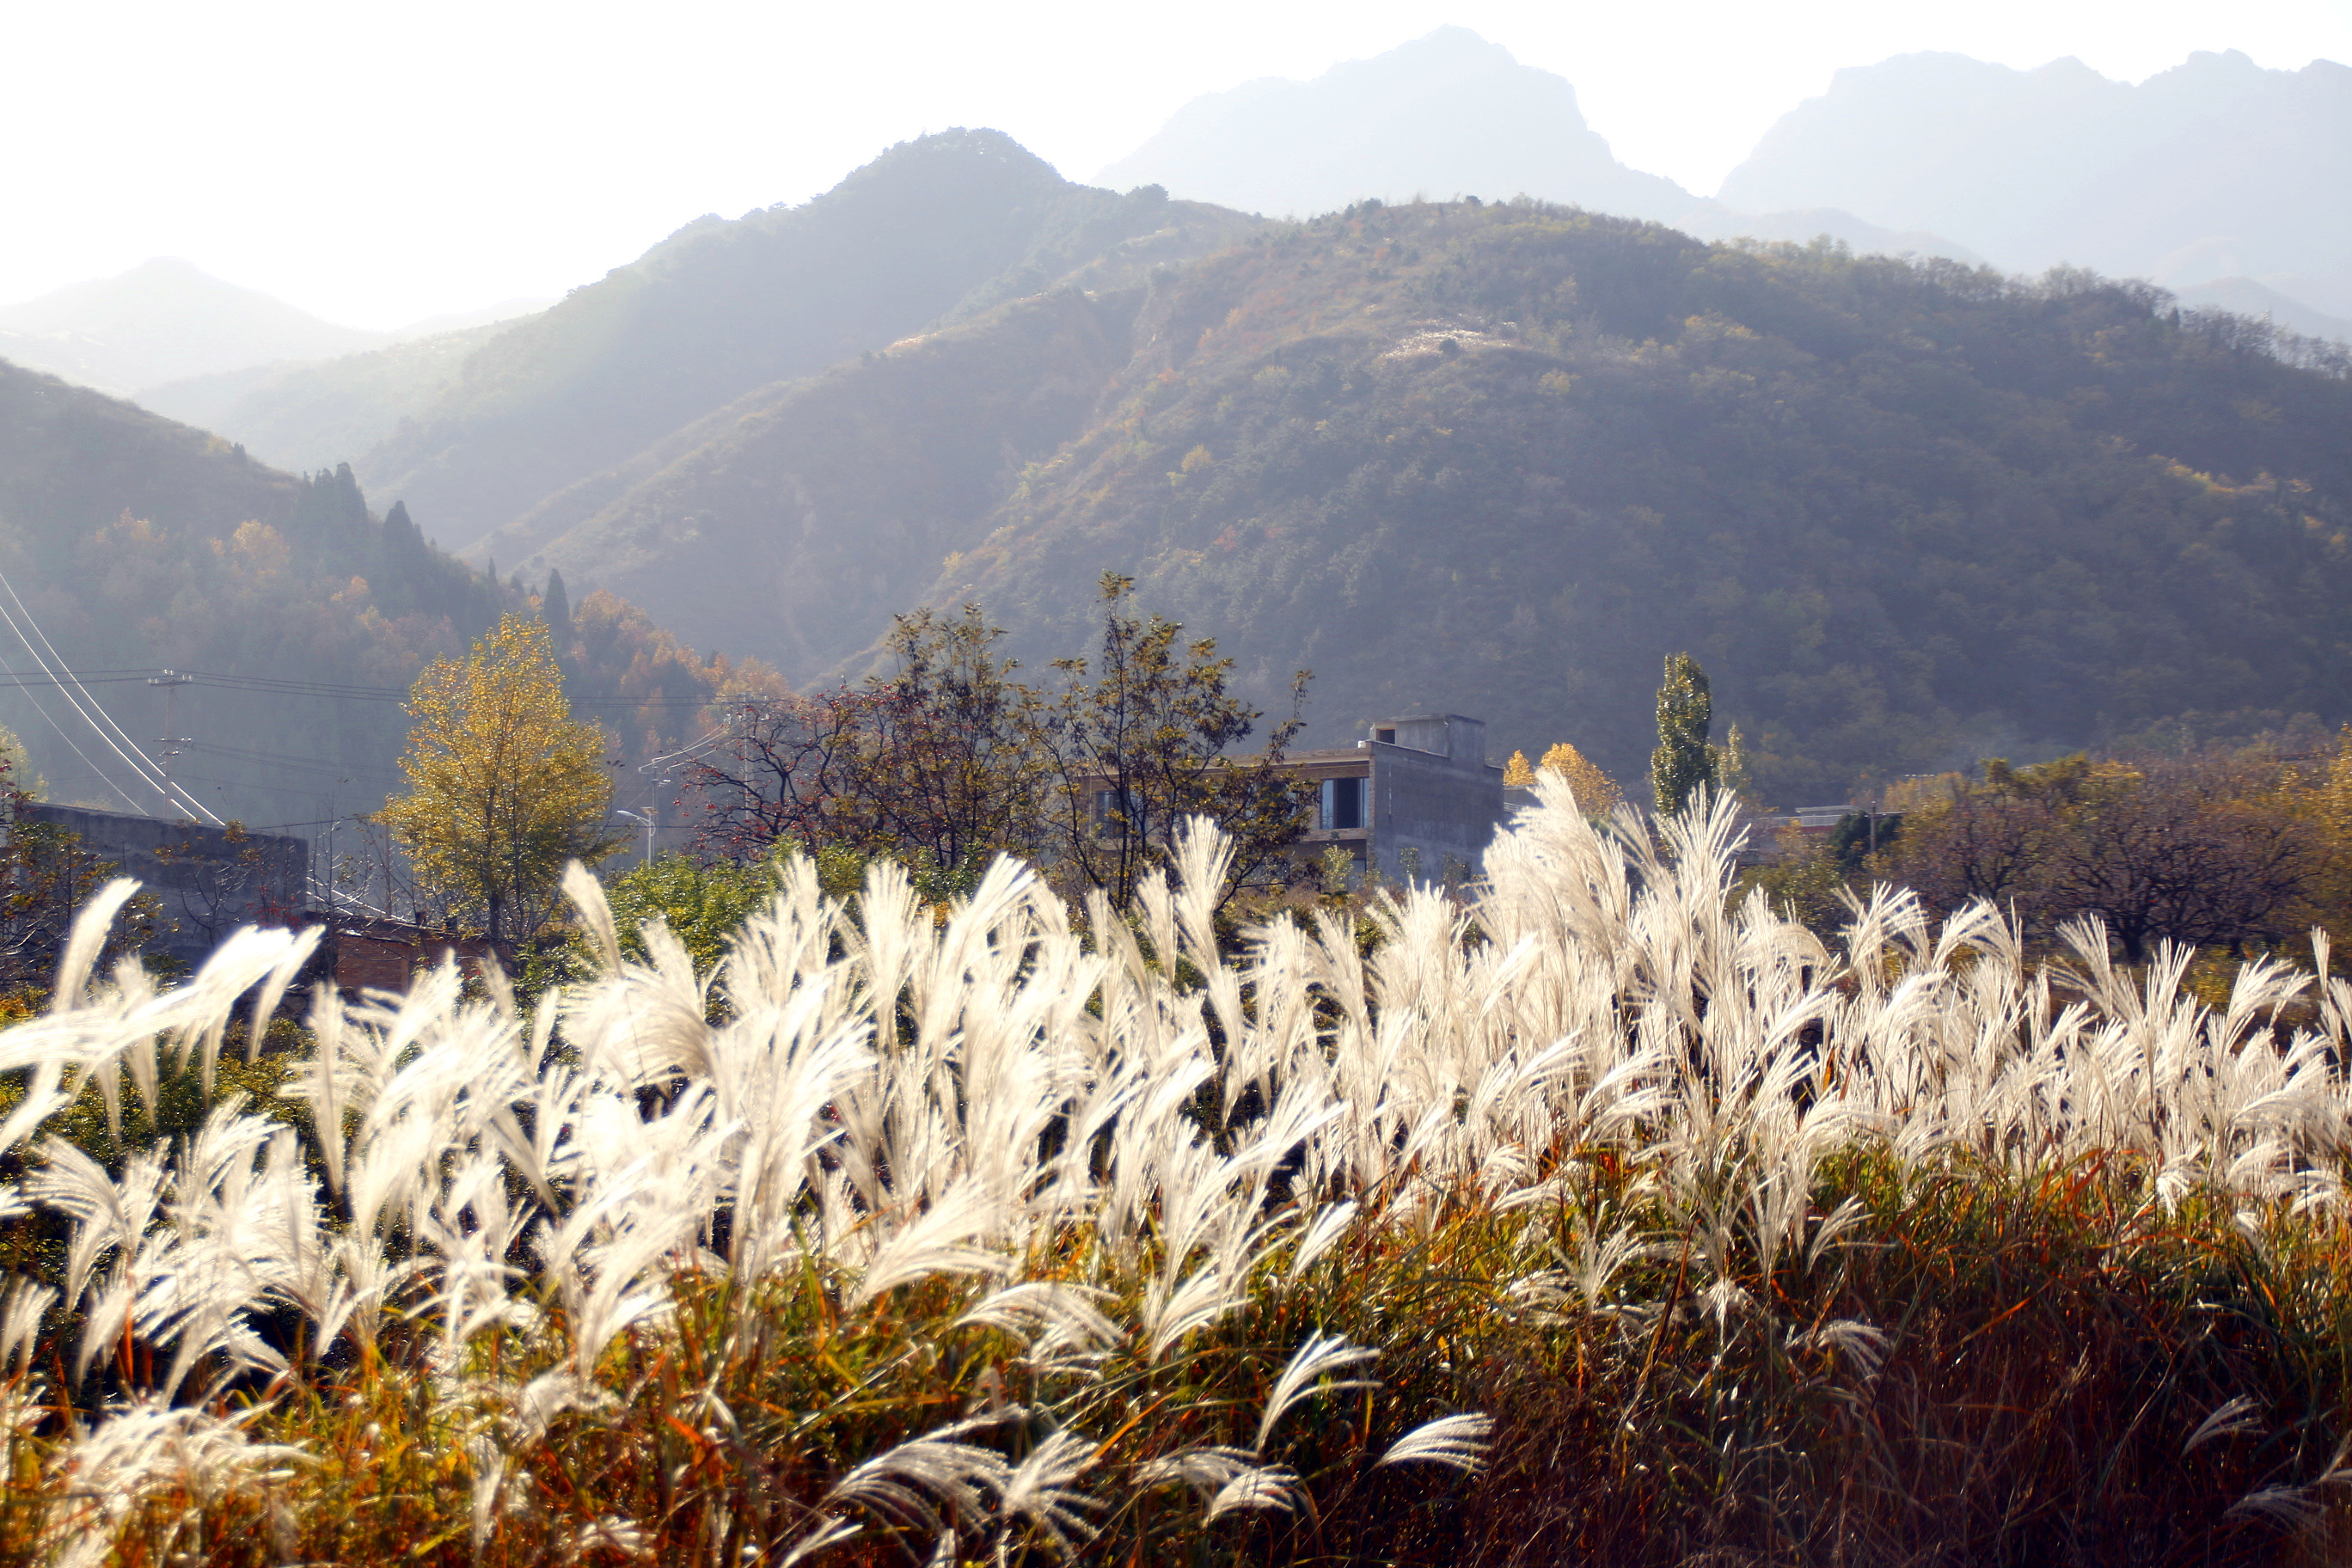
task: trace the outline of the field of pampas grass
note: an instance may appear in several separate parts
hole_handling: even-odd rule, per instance
[[[306,951],[286,933],[246,932],[179,988],[89,973],[110,908],[78,931],[50,1012],[0,1034],[12,1279],[0,1301],[0,1556],[24,1563],[2209,1563],[2322,1560],[2352,1479],[2352,1249],[2343,1188],[2352,986],[2255,961],[2215,1009],[2181,986],[2184,953],[2126,973],[2086,925],[2063,969],[2034,969],[1992,909],[1934,928],[1899,894],[1859,909],[1841,951],[1732,891],[1729,815],[1594,829],[1549,781],[1466,907],[1425,890],[1378,900],[1369,958],[1348,915],[1277,920],[1225,959],[1213,919],[1223,847],[1197,829],[1129,923],[1098,904],[1075,914],[1012,862],[941,915],[887,863],[845,904],[800,860],[714,974],[656,928],[630,963],[592,879],[571,885],[601,972],[530,1010],[441,971],[402,997],[312,1003],[312,1047],[268,1103],[241,1098],[221,1048],[241,1017],[268,1016]],[[177,1074],[214,1097],[190,1131],[144,1147],[125,1133]],[[116,1130],[110,1159],[58,1138],[56,1118],[94,1092]]]

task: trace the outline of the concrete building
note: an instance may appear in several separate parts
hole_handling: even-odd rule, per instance
[[[1316,825],[1306,834],[1302,853],[1313,859],[1335,844],[1348,849],[1360,868],[1376,868],[1382,876],[1434,880],[1479,871],[1486,849],[1505,820],[1503,767],[1486,762],[1484,721],[1455,714],[1429,714],[1378,721],[1354,747],[1293,753],[1288,763],[1299,774],[1319,781],[1321,799]]]
[[[20,808],[19,822],[49,826],[77,836],[80,852],[113,867],[103,878],[131,877],[161,900],[159,931],[150,949],[194,966],[207,957],[220,940],[246,924],[292,925],[305,906],[310,858],[309,842],[299,837],[229,831],[219,827],[80,807],[33,803]]]

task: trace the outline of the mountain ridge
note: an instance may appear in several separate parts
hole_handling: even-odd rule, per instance
[[[2081,745],[2189,709],[2292,705],[2352,718],[2329,648],[2348,649],[2352,387],[2270,357],[2259,321],[2172,310],[2159,289],[2071,274],[2030,286],[1946,261],[1860,258],[1833,247],[1709,245],[1662,226],[1534,205],[1381,205],[1286,227],[1118,291],[1034,298],[745,403],[540,552],[572,582],[599,583],[803,681],[862,672],[891,610],[975,601],[1011,628],[1010,651],[1033,665],[1083,645],[1098,572],[1134,572],[1151,602],[1219,641],[1263,701],[1299,666],[1319,669],[1312,721],[1322,737],[1405,707],[1483,712],[1513,745],[1570,738],[1616,771],[1638,771],[1659,652],[1691,647],[1717,676],[1719,710],[1747,726],[1768,786],[1804,794],[1844,787],[1864,766],[1938,767],[1969,751]],[[1085,322],[1097,338],[1058,355],[1044,347]],[[2250,652],[2246,626],[2281,628]],[[2276,538],[2279,563],[2244,552]]]
[[[2352,68],[2322,59],[2295,71],[2265,70],[2239,52],[2202,53],[2136,86],[2110,80],[2071,58],[2026,71],[1948,53],[1916,53],[1837,71],[1828,92],[1799,105],[1772,127],[1717,192],[1720,201],[1744,206],[1836,205],[1877,224],[1934,228],[2012,270],[2035,271],[2063,262],[2183,287],[2242,275],[2334,317],[2352,316]]]
[[[726,220],[701,220],[470,355],[457,378],[413,423],[358,463],[378,489],[409,497],[453,544],[471,545],[567,487],[762,384],[814,371],[927,326],[1026,259],[1057,227],[1096,236],[1158,227],[1165,203],[1155,193],[1127,197],[1071,184],[1000,132],[956,130],[898,144],[810,202]],[[1087,221],[1109,213],[1108,231]]]
[[[509,320],[539,305],[528,300],[509,300],[479,310],[453,313],[388,331],[354,328],[323,320],[262,291],[225,281],[178,258],[155,258],[120,274],[66,286],[29,300],[0,307],[0,357],[113,395],[137,398],[148,387],[279,364],[312,363],[469,326]]]
[[[1300,218],[1321,216],[1363,201],[1445,200],[1474,194],[1494,201],[1523,197],[1672,225],[1702,237],[1804,241],[1824,233],[1864,250],[1937,255],[1974,264],[1976,254],[1921,227],[1885,228],[1823,203],[1797,204],[1790,211],[1743,212],[1622,163],[1583,118],[1573,84],[1554,73],[1520,64],[1508,49],[1461,26],[1445,26],[1370,58],[1339,63],[1311,81],[1264,79],[1190,100],[1137,150],[1100,170],[1096,180],[1113,186],[1154,181],[1174,193],[1244,210]]]

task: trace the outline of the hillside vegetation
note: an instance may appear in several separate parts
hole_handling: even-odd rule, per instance
[[[808,204],[757,211],[740,219],[699,218],[644,256],[501,334],[468,358],[457,380],[381,446],[353,459],[373,489],[407,500],[446,543],[468,546],[576,482],[605,469],[755,388],[884,346],[958,310],[1033,291],[1128,242],[1200,218],[1212,237],[1192,251],[1223,243],[1234,219],[1169,202],[1158,190],[1119,195],[1071,184],[999,132],[955,131],[898,145]]]
[[[1148,603],[1218,638],[1270,697],[1295,667],[1318,671],[1311,717],[1325,738],[1377,715],[1433,707],[1488,716],[1504,747],[1570,738],[1621,777],[1641,772],[1660,657],[1692,649],[1715,677],[1719,714],[1744,726],[1769,793],[1835,795],[1861,770],[1924,771],[1991,753],[2069,749],[2189,710],[2347,714],[2352,394],[2338,360],[2233,317],[2178,312],[2159,290],[2067,272],[2026,285],[1954,264],[1854,258],[1836,248],[1710,247],[1663,227],[1538,206],[1452,204],[1359,208],[1158,274],[1139,295],[1032,301],[798,385],[734,416],[543,552],[573,580],[603,583],[721,646],[778,660],[796,681],[860,657],[882,607],[979,599],[1029,658],[1076,644],[1100,571],[1137,571]],[[1051,454],[1035,451],[1085,399],[1069,376],[1117,364]]]
[[[300,686],[274,691],[203,681],[175,697],[174,725],[194,741],[174,772],[214,811],[254,825],[302,824],[369,806],[398,782],[391,765],[407,725],[400,700],[427,660],[457,655],[503,611],[530,605],[519,584],[498,583],[428,544],[403,506],[373,512],[348,468],[297,477],[265,467],[229,443],[103,395],[0,362],[0,567],[34,619],[26,630],[67,668],[113,673],[90,689],[142,745],[163,732],[161,696],[139,682],[160,667]],[[635,756],[695,731],[698,707],[730,678],[611,595],[588,595],[568,618],[569,688]],[[58,796],[117,809],[180,816],[107,749],[57,690],[37,686],[6,692],[5,713]],[[0,667],[20,679],[39,674],[17,632],[0,628]],[[68,746],[67,733],[130,795],[118,795]]]

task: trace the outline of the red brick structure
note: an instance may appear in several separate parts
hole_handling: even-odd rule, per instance
[[[317,952],[300,979],[305,984],[329,979],[348,997],[364,990],[405,991],[417,973],[436,967],[454,951],[462,972],[475,975],[485,959],[509,966],[513,954],[479,937],[464,936],[387,920],[346,915],[332,917],[315,911],[304,916],[302,923],[325,928]]]

